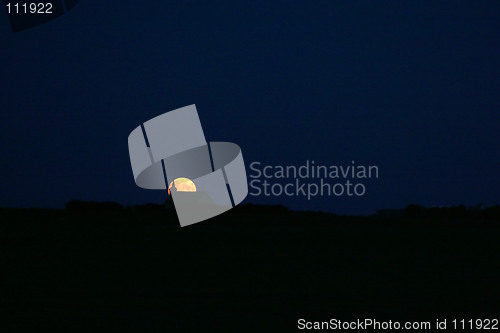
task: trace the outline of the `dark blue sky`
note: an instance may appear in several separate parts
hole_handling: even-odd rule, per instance
[[[164,201],[166,193],[139,189],[133,181],[126,138],[137,125],[164,112],[196,103],[207,141],[231,141],[240,145],[247,165],[254,160],[269,164],[302,164],[308,159],[320,164],[378,164],[381,178],[367,184],[367,194],[361,198],[322,197],[308,201],[303,198],[247,198],[247,202],[282,203],[296,209],[313,209],[345,213],[373,213],[377,208],[402,207],[411,202],[427,205],[500,204],[500,2],[494,1],[179,1],[107,1],[81,0],[77,7],[60,18],[29,30],[11,34],[4,11],[0,16],[0,103],[1,206],[26,207],[62,207],[68,199],[111,200],[126,204]]]

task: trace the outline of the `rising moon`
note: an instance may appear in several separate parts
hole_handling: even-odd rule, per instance
[[[177,178],[169,184],[168,193],[170,196],[170,191],[171,187],[175,184],[175,189],[176,187],[177,191],[184,192],[196,192],[196,187],[193,181],[187,178],[186,178],[180,177],[182,178]]]

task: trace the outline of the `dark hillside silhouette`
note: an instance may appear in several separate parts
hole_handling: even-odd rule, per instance
[[[433,209],[409,204],[403,216],[339,216],[318,212],[294,212],[282,206],[243,205],[213,219],[180,229],[175,212],[160,204],[121,207],[114,203],[95,203],[71,201],[66,210],[0,209],[2,280],[1,305],[8,318],[2,325],[8,329],[62,329],[68,331],[124,330],[173,332],[182,331],[295,331],[299,317],[314,320],[373,318],[380,320],[434,320],[438,318],[486,318],[497,315],[500,296],[500,254],[498,206],[477,210],[462,207]]]
[[[434,218],[457,219],[466,219],[475,220],[479,219],[498,220],[500,221],[500,205],[493,206],[484,208],[480,205],[467,208],[463,205],[446,207],[436,207],[426,208],[422,206],[414,204],[409,204],[405,210],[405,215],[409,217],[423,217]]]
[[[74,200],[70,200],[66,205],[66,209],[70,211],[119,211],[123,210],[123,206],[121,204],[114,202],[98,202],[92,201]]]

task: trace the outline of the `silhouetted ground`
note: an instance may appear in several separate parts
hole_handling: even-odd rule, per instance
[[[70,331],[127,330],[141,332],[222,331],[241,332],[296,331],[298,318],[313,320],[372,318],[380,320],[418,320],[487,318],[498,317],[500,297],[500,222],[494,219],[420,216],[408,217],[345,217],[313,212],[293,212],[281,207],[268,207],[245,205],[205,222],[183,228],[179,227],[175,213],[166,211],[155,205],[124,209],[111,205],[111,209],[77,207],[66,210],[0,209],[0,235],[2,272],[1,285],[2,312],[9,318],[0,325],[5,328],[41,330],[45,328]]]

